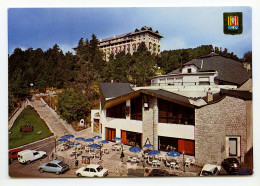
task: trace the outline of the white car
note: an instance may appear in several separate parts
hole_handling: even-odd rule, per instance
[[[76,171],[76,175],[79,177],[104,177],[108,175],[108,170],[103,168],[103,167],[97,164],[91,164],[86,167],[82,167],[80,168]]]
[[[199,176],[215,176],[219,174],[221,167],[222,166],[219,166],[211,164],[205,164],[200,173]]]
[[[47,156],[46,153],[47,152],[42,151],[28,150],[24,150],[19,152],[18,153],[18,161],[21,163],[25,164],[25,163],[29,164],[29,163],[38,159],[43,158]]]

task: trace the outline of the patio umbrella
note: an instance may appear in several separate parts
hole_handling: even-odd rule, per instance
[[[67,139],[63,138],[65,139],[61,138],[63,139],[58,139],[58,142],[67,142],[69,140]]]
[[[154,146],[150,144],[146,144],[142,147],[146,147],[149,148]]]
[[[153,151],[148,152],[148,155],[153,156],[161,153],[159,152],[161,151],[155,150],[151,150]]]
[[[74,142],[69,145],[71,146],[80,145],[80,143],[74,143]]]
[[[141,152],[142,149],[138,147],[137,147],[133,146],[135,147],[130,147],[129,150],[131,152],[135,152],[136,153]]]
[[[62,136],[59,138],[64,139],[69,139],[74,137],[74,135],[69,134],[67,135]]]
[[[116,141],[117,140],[121,140],[121,138],[117,137],[113,138],[112,140]]]
[[[100,145],[96,144],[92,144],[88,146],[91,148],[96,149],[102,147]]]
[[[176,157],[180,156],[180,153],[173,151],[171,151],[167,153],[167,155],[172,157]]]
[[[94,136],[93,139],[101,139],[103,137],[98,136]]]
[[[75,139],[75,140],[82,141],[84,141],[86,139],[82,137],[78,137],[76,138]]]
[[[94,139],[90,138],[83,140],[86,142],[94,142]]]
[[[105,140],[101,140],[103,141],[99,141],[104,144],[106,143],[109,143],[109,141]]]

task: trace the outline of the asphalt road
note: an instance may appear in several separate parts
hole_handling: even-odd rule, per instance
[[[49,159],[50,158],[46,157],[45,158],[34,161],[27,165],[28,164],[21,164],[17,161],[19,160],[15,160],[10,164],[9,165],[9,176],[12,178],[39,178],[46,177],[44,178],[51,177],[58,177],[56,178],[65,177],[76,177],[75,172],[77,170],[73,169],[72,169],[68,171],[63,174],[57,175],[54,173],[47,173],[49,172],[40,173],[38,169],[38,166],[44,163],[49,161]],[[33,150],[39,150],[47,152],[48,157],[54,148],[54,143],[47,143],[42,146],[41,146]]]

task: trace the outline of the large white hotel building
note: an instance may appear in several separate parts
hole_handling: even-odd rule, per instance
[[[132,55],[137,49],[140,43],[143,42],[145,43],[148,49],[151,53],[152,54],[156,55],[160,53],[160,39],[164,37],[159,34],[158,30],[154,31],[153,31],[151,27],[143,26],[140,30],[136,28],[134,32],[132,32],[115,36],[104,39],[100,39],[99,41],[99,45],[100,49],[104,52],[106,61],[109,61],[109,58],[112,53],[115,55],[120,52],[124,51],[126,54],[129,53]]]

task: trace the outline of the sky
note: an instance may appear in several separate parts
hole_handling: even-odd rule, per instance
[[[73,47],[77,46],[78,42],[80,38],[91,39],[91,36],[94,32],[98,39],[105,38],[134,31],[137,27],[139,29],[143,26],[149,26],[154,30],[158,30],[163,37],[161,40],[161,51],[188,48],[194,48],[203,45],[210,45],[227,48],[229,52],[233,52],[239,57],[243,57],[244,53],[252,50],[252,11],[251,7],[241,6],[239,7],[198,7],[194,8],[182,7],[157,8],[155,7],[147,8],[143,7],[135,8],[126,7],[124,8],[9,8],[8,13],[8,53],[12,54],[15,48],[20,48],[24,50],[31,48],[41,48],[45,51],[53,47],[54,44],[58,44],[64,53],[68,51],[73,52]],[[239,35],[225,35],[223,32],[223,12],[242,12],[243,16],[243,33]]]

